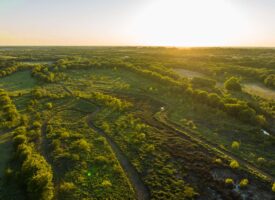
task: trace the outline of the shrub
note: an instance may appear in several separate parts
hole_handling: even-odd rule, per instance
[[[26,185],[28,194],[30,199],[36,200],[37,199],[45,200],[49,200],[53,199],[54,192],[53,183],[52,181],[53,177],[52,171],[50,166],[46,161],[43,156],[40,155],[34,152],[31,152],[30,156],[27,157],[24,161],[21,168],[21,172],[23,179],[23,180]]]
[[[248,179],[243,179],[239,182],[241,183],[239,184],[241,188],[243,188],[247,186],[249,182]]]
[[[265,85],[269,87],[273,87],[274,89],[275,85],[275,74],[271,74],[267,76],[264,81]]]
[[[12,178],[14,171],[10,168],[9,167],[5,169],[5,173],[4,176],[5,174],[5,179],[8,181]]]
[[[208,103],[212,106],[214,106],[217,107],[215,106],[220,107],[222,105],[221,98],[215,93],[211,93],[209,94],[208,95]]]
[[[99,164],[100,165],[104,165],[108,163],[109,163],[109,161],[106,157],[102,156],[97,156],[95,159],[95,163]]]
[[[106,144],[107,142],[105,138],[101,136],[97,138],[96,137],[95,141],[100,144]]]
[[[39,121],[35,121],[33,122],[33,126],[36,130],[37,129],[41,128],[42,125],[41,124]]]
[[[112,185],[112,183],[108,180],[103,180],[103,183],[102,181],[101,186],[107,188],[107,187],[111,187]]]
[[[267,125],[267,123],[266,118],[262,115],[257,115],[256,118],[257,123],[261,126],[263,126]]]
[[[53,104],[49,102],[49,103],[46,104],[46,106],[48,109],[52,109],[53,108]]]
[[[222,164],[222,160],[219,158],[218,158],[214,160],[214,163],[221,164]]]
[[[41,136],[41,132],[38,128],[37,130],[32,130],[27,133],[28,139],[30,140],[34,140],[32,141],[38,140]]]
[[[239,164],[236,160],[232,160],[230,163],[230,167],[233,169],[239,168]]]
[[[16,147],[21,144],[25,143],[27,141],[27,137],[24,135],[17,135],[17,136],[13,138],[13,143],[15,147]]]
[[[266,161],[266,159],[262,157],[259,157],[257,160],[258,163],[261,164],[265,163]]]
[[[240,81],[239,79],[235,77],[233,77],[229,78],[229,79],[225,81],[224,86],[227,90],[237,91],[241,91],[242,89],[242,88],[239,82]]]
[[[188,198],[193,198],[199,194],[196,192],[195,192],[194,188],[193,188],[189,186],[185,186],[184,189],[184,196]]]
[[[215,80],[201,77],[195,77],[193,78],[192,78],[191,82],[193,86],[198,87],[213,88],[215,87],[216,83],[216,81]]]
[[[233,141],[231,145],[231,148],[235,150],[238,150],[240,146],[240,143],[236,141]]]
[[[72,143],[72,148],[78,151],[85,152],[89,152],[90,150],[90,144],[84,139],[80,139],[75,141]]]
[[[73,184],[75,183],[69,182],[62,182],[59,187],[59,192],[62,199],[68,199],[70,195],[71,196],[73,194],[76,188],[77,187]]]
[[[147,144],[145,148],[146,151],[149,152],[153,152],[155,150],[155,146],[152,144]]]
[[[229,185],[233,185],[234,183],[233,179],[230,178],[226,178],[225,180],[225,184]]]
[[[26,126],[27,124],[28,126],[29,121],[29,117],[26,115],[21,115],[21,120],[22,124]]]

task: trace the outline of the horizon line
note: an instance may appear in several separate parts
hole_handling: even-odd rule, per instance
[[[220,46],[176,46],[170,45],[172,46],[166,45],[168,46],[162,45],[56,45],[52,44],[48,45],[16,45],[10,44],[12,45],[0,45],[0,48],[7,47],[143,47],[162,48],[275,48],[275,46],[252,46],[238,45],[232,46],[228,45]]]

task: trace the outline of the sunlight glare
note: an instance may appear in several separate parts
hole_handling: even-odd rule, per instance
[[[145,7],[136,17],[133,23],[133,31],[139,43],[149,45],[182,46],[215,46],[232,44],[240,42],[240,39],[246,35],[249,29],[249,25],[248,20],[246,20],[245,14],[240,12],[229,0],[213,0],[209,1],[199,0],[154,0],[145,6]]]

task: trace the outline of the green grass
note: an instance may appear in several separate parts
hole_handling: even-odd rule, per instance
[[[96,115],[91,120],[97,128],[103,130],[120,149],[139,174],[140,178],[149,189],[152,199],[182,199],[187,195],[185,191],[190,186],[204,198],[214,199],[215,197],[206,196],[218,191],[222,198],[232,193],[231,189],[223,186],[224,180],[218,181],[211,174],[211,169],[228,170],[237,178],[248,177],[253,189],[258,195],[265,191],[266,186],[247,171],[229,169],[227,160],[222,158],[219,164],[212,161],[221,156],[211,151],[212,145],[208,148],[187,137],[180,131],[166,126],[152,116],[163,107],[170,121],[194,129],[186,135],[197,136],[227,149],[239,157],[255,163],[259,157],[265,158],[270,165],[258,165],[258,169],[264,169],[274,175],[274,148],[272,140],[260,133],[256,125],[245,123],[218,108],[209,107],[206,103],[197,101],[177,88],[167,85],[165,81],[154,76],[149,76],[141,71],[137,73],[111,64],[112,60],[122,62],[130,63],[144,69],[154,70],[158,73],[169,76],[174,77],[163,69],[166,66],[181,67],[181,63],[190,64],[197,64],[193,69],[203,74],[193,72],[191,66],[187,66],[185,70],[178,69],[181,74],[190,78],[197,76],[211,76],[220,71],[222,75],[219,83],[232,74],[223,73],[233,62],[229,63],[231,55],[217,53],[205,54],[204,50],[193,50],[202,53],[194,55],[191,51],[184,52],[187,54],[167,53],[165,49],[121,49],[95,48],[91,50],[79,48],[57,48],[52,51],[46,48],[32,52],[33,60],[56,60],[67,57],[64,62],[70,62],[76,59],[83,60],[82,67],[103,60],[110,65],[100,68],[94,67],[90,69],[76,69],[72,70],[63,66],[53,69],[49,65],[49,70],[59,75],[64,74],[64,79],[51,83],[31,77],[30,71],[20,71],[0,79],[0,87],[7,90],[20,113],[29,117],[27,136],[29,145],[33,145],[37,152],[44,156],[53,169],[56,198],[59,199],[60,186],[64,181],[72,183],[76,186],[75,192],[62,199],[135,199],[133,186],[129,181],[126,171],[119,165],[118,158],[99,130],[90,128],[87,123],[87,116],[91,113],[97,111]],[[3,133],[0,137],[0,169],[2,174],[11,153],[10,133]],[[230,96],[246,102],[259,103],[259,99],[245,92],[230,93]],[[40,135],[40,129],[33,133],[33,122],[37,121],[41,124],[48,120],[48,132]],[[38,87],[45,96],[34,98],[29,92]],[[119,99],[131,102],[133,106],[128,108],[118,109],[118,104],[122,104]],[[229,94],[220,84],[215,91],[221,96]],[[230,145],[234,141],[240,141],[240,149],[234,152]],[[105,94],[100,98],[90,96],[91,92],[100,92]],[[19,57],[25,53],[13,51],[9,55]],[[163,63],[163,68],[151,67]],[[263,91],[265,96],[270,96],[270,91]],[[272,106],[271,102],[266,101],[265,107]],[[94,104],[81,98],[89,98]],[[220,65],[223,59],[228,62]],[[78,67],[76,61],[72,67]],[[74,143],[81,139],[83,143]],[[86,148],[87,142],[91,148]],[[39,62],[42,66],[47,63]],[[250,93],[257,94],[257,90]],[[53,105],[49,109],[48,103]],[[30,60],[25,62],[35,63]]]
[[[18,92],[25,93],[32,89],[36,86],[37,82],[34,78],[31,77],[30,71],[21,71],[8,76],[1,78],[0,79],[0,87],[5,88],[7,91],[12,92]]]
[[[1,133],[0,138],[0,177],[3,177],[6,165],[7,165],[10,158],[12,154],[12,147],[11,140],[12,134],[11,132],[7,132],[5,133]]]

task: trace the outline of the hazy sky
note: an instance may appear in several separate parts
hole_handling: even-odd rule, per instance
[[[275,0],[0,0],[0,45],[144,45],[189,46],[275,46]]]

